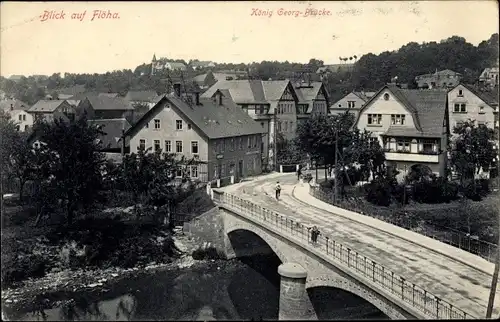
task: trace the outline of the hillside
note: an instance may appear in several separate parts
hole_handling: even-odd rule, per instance
[[[442,41],[419,44],[411,42],[395,51],[382,53],[378,55],[370,53],[363,55],[354,65],[352,71],[347,71],[331,75],[325,80],[333,101],[352,90],[375,90],[390,81],[391,77],[397,76],[400,81],[414,88],[414,76],[431,72],[437,70],[449,69],[464,74],[463,82],[474,83],[484,68],[498,64],[498,34],[493,34],[489,39],[482,42],[477,46],[467,43],[463,37],[454,36]],[[133,71],[129,69],[109,72],[102,74],[66,74],[63,79],[59,73],[51,75],[48,79],[31,77],[23,78],[17,82],[1,77],[0,82],[0,89],[20,100],[33,104],[47,94],[52,94],[59,89],[83,84],[88,91],[116,92],[124,94],[129,90],[151,89],[160,93],[165,92],[167,85],[166,73],[150,75],[150,64],[143,64],[136,67]],[[294,78],[302,72],[306,71],[314,74],[317,69],[323,65],[323,60],[311,59],[308,64],[272,61],[263,61],[259,63],[243,64],[218,64],[214,70],[229,69],[248,70],[250,77],[258,79],[275,79]],[[182,77],[186,80],[204,71],[196,72],[189,68]],[[171,78],[179,80],[181,75],[172,71]]]

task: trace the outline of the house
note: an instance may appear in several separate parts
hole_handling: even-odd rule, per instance
[[[400,179],[411,170],[413,166],[418,164],[429,167],[434,174],[441,176],[445,175],[447,160],[447,140],[449,129],[447,106],[447,90],[410,90],[386,85],[370,98],[360,110],[354,126],[361,130],[367,130],[371,132],[373,140],[377,140],[385,150],[386,165],[401,172],[397,179]]]
[[[151,148],[153,152],[159,150],[196,160],[194,164],[186,165],[185,170],[192,179],[204,182],[233,175],[238,178],[261,173],[261,152],[259,143],[264,130],[256,123],[228,97],[222,95],[221,91],[214,92],[214,98],[210,97],[200,98],[199,93],[189,93],[181,95],[181,84],[175,84],[174,94],[163,95],[159,102],[124,134],[130,141],[130,152],[136,152],[141,148],[146,149]],[[176,175],[182,176],[181,168]],[[187,95],[191,95],[191,101],[187,100]]]
[[[213,98],[218,89],[223,96],[231,99],[264,129],[261,145],[264,166],[274,166],[275,147],[274,143],[279,135],[289,140],[295,138],[297,125],[300,119],[307,116],[315,107],[321,110],[321,106],[327,98],[325,88],[315,83],[310,85],[294,87],[292,83],[288,80],[271,81],[253,80],[220,80],[201,95],[205,98]],[[328,105],[324,106],[325,113]]]
[[[448,69],[440,71],[436,69],[435,73],[424,74],[415,77],[415,81],[417,84],[418,88],[425,89],[441,88],[445,89],[454,87],[459,84],[462,78],[462,74],[453,71]]]
[[[40,100],[27,110],[32,115],[35,121],[37,120],[52,121],[57,118],[66,121],[74,120],[76,117],[76,108],[68,103],[66,100]]]
[[[132,106],[136,107],[141,106],[147,106],[148,110],[154,106],[155,105],[159,98],[158,94],[154,91],[152,90],[146,90],[144,91],[129,91],[125,97],[124,98],[124,99],[132,104]]]
[[[321,82],[302,82],[295,83],[295,89],[297,93],[298,98],[297,109],[297,124],[299,124],[308,118],[312,115],[324,115],[328,114],[329,96],[323,83]]]
[[[19,100],[5,100],[0,102],[0,110],[1,110],[10,116],[10,119],[17,123],[16,124],[18,131],[26,131],[33,126],[33,116],[26,111],[29,109],[29,105]]]
[[[479,77],[479,82],[483,85],[487,87],[493,88],[499,85],[499,67],[493,67],[491,68],[485,68]]]
[[[115,119],[126,118],[130,121],[134,115],[134,108],[130,102],[121,97],[93,96],[85,94],[81,96],[75,96],[71,99],[81,101],[78,105],[78,112],[85,111],[88,119]]]
[[[216,72],[208,71],[207,73],[200,75],[194,76],[193,80],[200,88],[201,90],[205,90],[212,86],[219,81],[228,81],[233,80],[248,79],[247,74],[244,72],[235,73],[233,72],[230,73],[226,72]]]
[[[131,127],[130,123],[125,118],[119,118],[117,119],[108,119],[88,120],[87,122],[91,125],[98,126],[104,134],[98,139],[102,147],[101,151],[105,154],[108,159],[121,162],[121,158],[124,153],[129,153],[129,139],[123,140],[125,132],[129,130]]]
[[[187,68],[185,64],[183,63],[168,61],[164,58],[156,59],[156,57],[154,53],[151,64],[151,74],[154,75],[156,71],[167,70],[174,70],[185,71]]]
[[[492,129],[498,127],[498,93],[495,94],[491,92],[481,91],[469,85],[460,84],[452,88],[448,93],[448,109],[450,125],[451,130],[460,123],[469,120],[474,120],[477,125],[483,124]]]
[[[376,92],[357,92],[353,91],[342,98],[330,106],[330,114],[342,114],[348,111],[357,117],[358,113],[361,108]]]
[[[215,67],[215,63],[211,61],[192,61],[191,63],[190,61],[190,66],[195,70],[197,70],[205,68]]]

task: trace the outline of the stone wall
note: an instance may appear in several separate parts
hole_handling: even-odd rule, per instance
[[[204,248],[213,247],[220,251],[224,251],[225,247],[224,240],[225,236],[223,219],[221,215],[218,207],[215,207],[210,210],[195,218],[188,222],[184,223],[183,230],[186,233],[198,243],[200,248]]]

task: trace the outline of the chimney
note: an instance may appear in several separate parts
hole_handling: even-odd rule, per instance
[[[195,92],[194,94],[195,98],[195,105],[198,105],[196,106],[200,105],[200,103],[199,99],[200,95],[199,92]]]
[[[180,97],[181,95],[181,85],[180,83],[176,83],[172,86],[174,87],[174,92],[175,96]]]
[[[11,112],[13,109],[13,104],[11,102],[10,107]]]

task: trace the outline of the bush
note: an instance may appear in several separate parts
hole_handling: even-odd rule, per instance
[[[335,179],[328,179],[319,183],[320,188],[324,191],[325,190],[333,190],[334,188],[335,183]]]
[[[463,189],[463,193],[465,197],[474,201],[481,201],[483,197],[484,197],[490,192],[489,185],[489,181],[486,179],[476,179],[476,180],[466,183]]]
[[[312,179],[313,177],[311,173],[307,173],[307,174],[303,176],[303,180],[307,183],[309,183]]]
[[[366,200],[374,204],[381,206],[389,206],[391,203],[391,186],[390,181],[384,178],[375,178],[371,183],[364,185],[365,192],[365,196]]]
[[[414,200],[418,202],[434,204],[435,203],[449,202],[458,198],[458,187],[455,183],[449,182],[446,178],[442,177],[438,177],[430,180],[426,180],[418,182],[414,184],[413,193]]]
[[[13,254],[13,256],[8,256],[8,258],[3,258],[1,277],[1,282],[3,287],[11,286],[14,282],[18,282],[28,278],[36,278],[43,277],[46,273],[48,266],[46,261],[42,255],[34,254],[24,255],[18,256],[18,254]]]

